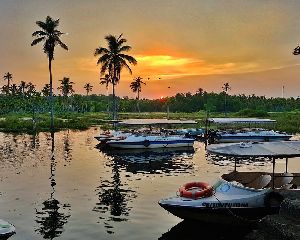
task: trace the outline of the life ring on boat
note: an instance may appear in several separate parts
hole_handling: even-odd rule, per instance
[[[204,182],[192,182],[184,184],[182,187],[179,188],[180,197],[191,198],[195,199],[205,197],[211,196],[213,193],[213,189],[208,183]],[[199,190],[195,191],[191,191],[192,188],[199,188]]]
[[[146,148],[147,147],[150,145],[150,141],[146,139],[147,140],[144,140],[143,144]]]

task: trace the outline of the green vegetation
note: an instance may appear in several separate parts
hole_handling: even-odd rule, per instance
[[[79,112],[69,112],[67,113],[57,113],[54,118],[55,130],[57,131],[65,129],[76,129],[83,130],[93,126],[100,125],[104,129],[112,128],[112,124],[108,124],[110,118],[106,112],[87,112],[83,113]],[[50,122],[49,113],[37,114],[34,121],[31,114],[10,113],[1,115],[0,120],[0,131],[5,132],[31,132],[50,131]],[[288,112],[266,113],[269,115],[263,115],[278,121],[275,126],[275,130],[285,131],[291,133],[295,133],[300,132],[300,112]],[[174,112],[169,113],[169,119],[188,119],[195,120],[199,123],[197,127],[205,127],[205,121],[207,113],[204,111],[190,113]],[[141,113],[135,112],[122,112],[118,114],[120,119],[139,118],[167,118],[167,112],[145,112]],[[242,111],[238,113],[231,113],[226,117],[262,117],[260,110],[256,116],[253,111],[249,116],[250,111],[246,111],[246,115],[241,115]],[[218,113],[210,113],[210,117],[224,117],[224,113]]]

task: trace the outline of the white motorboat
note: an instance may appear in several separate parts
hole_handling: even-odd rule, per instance
[[[105,143],[110,147],[114,148],[131,149],[157,148],[164,148],[193,147],[193,146],[195,139],[182,136],[160,135],[130,135],[124,139],[116,140],[110,140]]]
[[[286,141],[288,140],[293,136],[284,132],[280,132],[272,130],[266,130],[254,129],[256,130],[238,131],[217,131],[215,134],[215,141],[219,143],[245,142],[249,141],[256,142],[260,142],[279,141]]]
[[[211,186],[204,182],[189,183],[180,188],[179,195],[172,197],[160,200],[158,204],[171,213],[183,219],[198,220],[205,222],[209,222],[231,224],[244,224],[255,223],[267,214],[273,214],[278,212],[280,204],[283,200],[285,195],[295,191],[300,191],[300,173],[289,173],[287,166],[287,158],[292,157],[300,156],[300,141],[284,141],[282,142],[248,143],[239,144],[235,143],[227,144],[215,144],[207,146],[207,151],[216,155],[223,155],[236,158],[245,157],[264,157],[273,159],[273,171],[269,173],[267,172],[239,172],[235,170],[229,174],[225,174]],[[286,158],[286,169],[284,173],[274,173],[275,161],[279,158]]]
[[[135,130],[132,128],[131,131],[126,132],[118,131],[111,131],[96,137],[95,138],[105,145],[105,147],[119,148],[124,149],[136,149],[169,148],[188,147],[192,147],[195,140],[194,138],[187,137],[184,135],[172,135],[168,133],[170,132],[164,130],[161,126],[181,125],[185,124],[190,125],[196,124],[197,122],[190,120],[179,120],[157,119],[127,119],[129,120],[124,120],[117,123],[118,126],[128,127],[135,127],[148,126],[148,129],[143,129]],[[159,130],[153,130],[153,128],[159,128]]]
[[[15,227],[11,224],[10,223],[5,221],[1,219],[0,220],[0,239],[6,239],[11,236],[15,233]]]
[[[250,142],[248,141],[257,142],[282,141],[290,140],[292,135],[285,132],[271,130],[260,128],[252,128],[234,129],[230,129],[231,126],[236,124],[245,125],[253,125],[257,126],[258,125],[275,124],[276,120],[267,119],[249,118],[210,118],[207,120],[207,124],[213,123],[214,124],[225,126],[227,130],[208,130],[209,141],[213,143],[221,143],[244,142]]]

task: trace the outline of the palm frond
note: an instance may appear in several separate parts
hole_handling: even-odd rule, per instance
[[[130,63],[134,65],[138,64],[137,63],[137,61],[134,57],[124,54],[119,54],[119,58],[120,57],[124,59]]]
[[[68,50],[68,46],[64,43],[58,38],[57,37],[56,41],[63,49]]]
[[[45,37],[39,37],[41,38],[34,39],[31,44],[31,46],[33,46],[45,40]]]
[[[32,34],[33,38],[35,36],[40,36],[38,37],[43,36],[47,35],[47,33],[43,31],[39,30],[37,31],[36,31]]]
[[[122,46],[119,50],[119,52],[126,52],[131,50],[131,46],[129,46],[125,45],[127,46]]]

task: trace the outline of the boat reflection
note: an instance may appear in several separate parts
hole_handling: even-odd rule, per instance
[[[235,226],[223,225],[219,224],[217,225],[204,223],[197,221],[190,221],[184,220],[171,228],[168,232],[164,233],[158,240],[167,240],[182,239],[186,240],[203,239],[226,240],[241,240],[246,239],[246,236],[253,230],[250,228],[240,228],[242,227],[236,228]]]
[[[237,166],[245,165],[260,166],[264,166],[269,164],[270,162],[271,164],[272,159],[267,157],[236,157],[236,158],[228,156],[220,156],[208,153],[206,155],[206,159],[211,163],[215,165],[224,166],[232,165],[237,164]]]
[[[179,148],[172,149],[168,148],[154,149],[139,149],[117,150],[108,149],[110,150],[101,150],[106,156],[112,158],[116,163],[119,167],[124,168],[128,172],[134,173],[155,174],[175,172],[186,172],[193,168],[193,164],[188,160],[192,159],[195,152],[194,148],[189,147]]]
[[[55,147],[54,137],[54,133],[51,133],[51,153],[50,174],[50,178],[51,189],[50,198],[43,202],[43,206],[41,210],[36,210],[36,221],[40,226],[35,229],[35,231],[40,233],[44,239],[53,239],[60,236],[62,234],[64,226],[67,223],[70,216],[70,205],[66,203],[62,204],[54,197],[55,193],[55,188],[56,184],[55,177],[56,163],[54,151]]]

